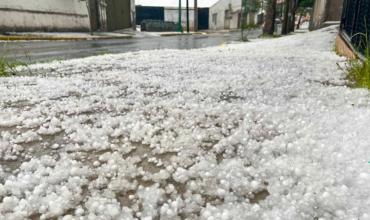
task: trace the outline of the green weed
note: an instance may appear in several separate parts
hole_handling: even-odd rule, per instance
[[[25,64],[18,61],[12,60],[8,58],[4,57],[0,57],[0,77],[5,77],[15,75],[17,72],[17,67],[20,66],[24,66]]]
[[[363,39],[365,39],[363,43],[367,46],[364,52],[364,59],[362,60],[353,60],[349,61],[347,69],[348,71],[348,78],[354,87],[370,89],[370,49],[368,39],[368,34],[366,30],[366,33],[359,33],[353,36],[359,35],[363,37]]]
[[[251,30],[259,28],[260,26],[256,24],[244,24],[243,23],[242,28],[246,30]]]
[[[17,58],[10,58],[9,54],[9,50],[7,48],[7,44],[5,44],[0,56],[0,77],[7,77],[15,75],[18,73],[19,73],[19,69],[16,67],[22,66],[27,67],[28,65],[24,62],[19,61]],[[25,56],[29,61],[31,64],[31,57],[28,52],[29,51],[25,50]]]
[[[349,61],[348,68],[348,78],[354,87],[365,88],[370,89],[370,55],[367,51],[366,54],[365,59],[364,61],[358,60],[353,60]]]
[[[258,38],[267,39],[278,38],[283,37],[281,35],[277,35],[273,34],[275,35],[263,34]]]

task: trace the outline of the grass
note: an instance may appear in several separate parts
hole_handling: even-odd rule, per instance
[[[4,57],[0,57],[0,77],[10,77],[8,76],[16,75],[17,71],[17,67],[20,66],[25,66],[25,64],[21,62]]]
[[[366,54],[365,59],[364,61],[358,60],[353,60],[349,61],[348,68],[348,78],[354,87],[370,89],[370,55],[367,51]]]
[[[0,58],[0,77],[7,77],[17,75],[15,74],[19,73],[19,69],[16,67],[22,66],[27,67],[28,65],[24,62],[19,61],[17,58],[9,58],[12,56],[9,56],[9,50],[7,47],[7,43],[5,43],[4,46],[3,50],[1,51]],[[25,50],[24,54],[26,55],[25,56],[28,60],[29,63],[31,63],[31,57],[27,50]],[[28,69],[29,72],[31,73],[32,72]]]
[[[348,78],[354,87],[370,89],[370,45],[368,39],[368,33],[366,30],[366,33],[359,33],[353,36],[353,37],[357,35],[362,36],[364,40],[363,41],[364,45],[366,45],[366,48],[364,52],[364,59],[362,60],[357,59],[349,61],[348,68],[347,66],[348,72]]]
[[[244,24],[243,27],[243,29],[247,30],[251,30],[259,28],[260,26],[256,24]]]
[[[260,38],[267,39],[278,38],[283,37],[281,35],[277,35],[273,34],[275,35],[264,34],[260,36]]]

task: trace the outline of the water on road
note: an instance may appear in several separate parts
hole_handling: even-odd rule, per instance
[[[121,53],[144,50],[163,49],[188,49],[201,48],[219,45],[236,41],[240,41],[241,36],[239,32],[231,32],[229,33],[217,33],[205,35],[188,35],[164,37],[153,37],[125,39],[110,39],[79,41],[43,41],[21,42],[0,42],[0,53],[10,58],[14,58],[21,61],[29,63],[42,62],[46,62],[54,60],[60,60],[76,58],[81,58],[90,56],[114,53]],[[249,37],[254,38],[258,37],[258,33],[251,33]]]

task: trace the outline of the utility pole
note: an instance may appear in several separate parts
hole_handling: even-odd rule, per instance
[[[178,26],[178,31],[182,33],[183,32],[182,25],[182,8],[181,1],[183,0],[179,0],[179,7],[178,11],[179,15]]]
[[[198,7],[197,0],[194,0],[194,32],[197,32],[198,30]]]
[[[189,18],[189,0],[186,0],[186,17],[187,21],[186,19],[187,25],[187,33],[191,32],[190,31]]]

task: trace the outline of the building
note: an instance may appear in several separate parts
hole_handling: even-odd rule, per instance
[[[179,19],[179,7],[164,7],[150,6],[146,6],[136,5],[136,16],[137,24],[141,24],[142,20],[158,20],[162,21],[178,23]],[[204,30],[208,29],[209,19],[209,8],[198,8],[198,30]],[[194,30],[194,7],[189,7],[189,22],[190,30]],[[186,8],[182,7],[181,13],[182,19],[182,26],[185,31],[187,22],[186,12]]]
[[[90,22],[91,29],[94,31],[98,30],[105,31],[111,31],[130,28],[130,27],[134,28],[136,25],[135,2],[134,0],[87,0],[89,4],[88,5],[89,8]]]
[[[322,27],[329,23],[337,22],[338,23],[340,22],[343,4],[343,0],[316,0],[314,6],[310,24],[310,30],[314,30]]]
[[[242,0],[220,0],[211,7],[209,11],[209,18],[210,22],[209,26],[211,30],[228,29],[236,29],[241,27],[242,11]],[[262,24],[263,20],[263,14],[261,8],[253,7],[251,6],[246,19],[246,25],[253,26],[260,24]]]
[[[134,0],[31,0],[0,0],[0,31],[4,32],[9,31],[94,31],[98,30],[105,31],[110,31],[132,27],[135,22],[135,15]]]
[[[178,7],[166,7],[164,12],[165,16],[165,21],[168,21],[178,23],[179,19],[179,11]],[[189,8],[189,22],[190,30],[194,29],[194,8]],[[187,21],[186,12],[186,8],[182,8],[181,12],[182,24],[183,29],[186,30]]]

